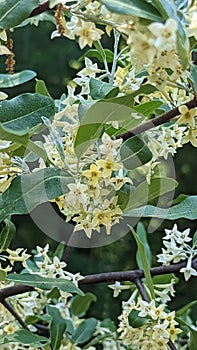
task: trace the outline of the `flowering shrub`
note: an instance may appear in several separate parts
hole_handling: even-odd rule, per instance
[[[85,52],[82,57],[84,66],[76,75],[60,98],[55,101],[50,95],[44,82],[36,78],[35,93],[25,93],[10,99],[8,94],[0,91],[0,219],[1,223],[0,244],[0,315],[1,349],[43,349],[47,350],[110,349],[146,350],[150,349],[195,350],[197,338],[196,324],[189,314],[196,300],[176,311],[170,311],[168,304],[176,295],[174,287],[178,279],[175,273],[182,273],[186,282],[193,276],[197,276],[197,237],[187,227],[182,233],[174,221],[181,218],[197,220],[197,195],[180,197],[173,203],[173,193],[178,184],[174,177],[173,157],[187,142],[197,147],[197,60],[196,51],[197,25],[197,1],[119,0],[28,1],[12,0],[0,2],[0,54],[6,56],[7,74],[0,74],[0,89],[7,89],[34,79],[37,73],[29,69],[15,73],[12,33],[20,27],[25,31],[27,25],[39,26],[40,21],[51,21],[56,25],[50,38],[63,37],[76,41]],[[37,225],[51,237],[49,220],[52,224],[53,238],[73,246],[92,247],[108,244],[131,232],[137,243],[136,259],[139,269],[135,270],[103,273],[96,275],[82,276],[79,271],[74,274],[66,270],[66,262],[62,261],[64,244],[60,242],[55,253],[51,254],[48,243],[44,248],[37,246],[29,255],[25,248],[9,249],[16,229],[12,221],[12,215],[31,214]],[[97,298],[91,293],[83,293],[83,284],[106,282],[116,298],[124,290],[132,292],[129,300],[123,302],[121,315],[117,319],[117,328],[110,319],[100,320],[85,315],[90,305]],[[172,229],[165,229],[161,251],[157,256],[158,266],[152,267],[153,262],[146,232],[140,221],[140,217],[173,220]],[[51,213],[47,219],[31,213],[43,203],[50,203]],[[64,238],[54,234],[54,226],[59,227],[63,216]],[[113,51],[103,46],[104,38],[113,43]],[[20,273],[16,272],[15,263],[20,264]]]

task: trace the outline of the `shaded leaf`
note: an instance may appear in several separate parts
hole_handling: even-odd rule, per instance
[[[126,210],[130,210],[134,208],[136,208],[147,203],[147,202],[159,197],[166,193],[172,191],[177,187],[178,183],[177,181],[171,178],[153,178],[151,181],[150,185],[148,185],[147,181],[145,181],[138,185],[135,189],[131,190],[129,200],[127,204]]]
[[[61,343],[66,327],[66,320],[62,318],[61,314],[57,307],[51,305],[47,305],[46,308],[48,314],[50,315],[51,319],[49,331],[50,331],[50,337],[52,348],[53,350],[57,350],[60,349]]]
[[[90,95],[94,100],[98,100],[104,98],[111,98],[116,97],[119,91],[119,88],[108,83],[92,78],[91,77],[89,85],[90,87]]]
[[[90,304],[94,301],[95,302],[97,298],[96,297],[94,294],[90,293],[86,293],[84,296],[80,296],[78,295],[73,298],[71,305],[71,310],[73,315],[77,315],[80,316],[84,315],[89,308]]]
[[[5,225],[0,234],[0,252],[1,252],[7,249],[9,246],[12,240],[15,233],[16,233],[16,229],[15,225],[10,221],[11,220],[5,219]]]
[[[42,336],[40,336],[31,332],[27,330],[23,329],[24,330],[19,330],[12,334],[1,335],[0,341],[0,345],[1,345],[14,342],[14,343],[16,342],[21,344],[35,346],[40,347],[38,346],[43,346],[43,343],[48,343],[48,339]]]
[[[136,168],[147,163],[151,160],[152,156],[152,153],[143,141],[143,140],[136,136],[135,136],[126,140],[122,145],[120,149],[120,152],[121,160],[123,164],[126,169],[131,170]]]
[[[40,204],[41,204],[57,197],[68,191],[67,184],[73,182],[73,180],[67,172],[57,168],[45,168],[32,173],[15,177],[8,189],[0,196],[0,221],[5,219],[8,215],[15,214],[25,214],[30,212]]]
[[[76,345],[85,343],[86,342],[90,340],[94,333],[95,332],[98,321],[94,318],[88,318],[81,323],[73,335],[73,340],[74,340]]]
[[[134,112],[132,109],[123,105],[118,105],[107,101],[106,102],[100,101],[96,103],[88,109],[82,119],[80,127],[78,129],[77,134],[75,140],[75,152],[78,158],[80,158],[90,145],[97,140],[101,133],[104,124],[108,122],[119,121],[117,122],[122,122],[127,119],[137,121],[131,116]]]

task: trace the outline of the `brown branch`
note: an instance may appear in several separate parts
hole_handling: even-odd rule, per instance
[[[140,278],[135,278],[137,279],[133,279],[135,280],[133,281],[137,288],[139,292],[143,299],[144,300],[147,302],[149,302],[150,301],[146,293]]]
[[[144,271],[140,269],[135,269],[137,270],[122,271],[102,273],[90,275],[85,276],[79,283],[80,286],[84,284],[89,284],[106,283],[118,281],[129,281],[135,283],[136,278],[144,278]],[[34,287],[20,284],[13,286],[0,289],[0,302],[5,299],[11,296],[23,293],[34,290]],[[162,266],[154,267],[150,269],[151,276],[155,276],[167,274],[172,273],[178,273],[181,268],[185,267],[187,262],[185,261],[183,262],[166,266]],[[193,260],[192,267],[197,269],[197,257]],[[54,288],[55,286],[55,278],[54,280]]]
[[[116,136],[117,139],[122,138],[123,140],[124,141],[128,139],[129,138],[148,130],[156,126],[162,125],[163,124],[167,122],[173,118],[179,115],[180,115],[180,113],[178,109],[178,107],[177,107],[167,112],[160,116],[146,122],[128,131]],[[188,108],[189,109],[197,107],[197,99],[195,96],[195,98],[185,103],[185,104]]]
[[[42,3],[37,7],[33,10],[29,16],[30,17],[32,17],[40,14],[47,11],[51,10],[53,9],[49,8],[49,4],[50,2],[48,1],[46,1]]]
[[[136,270],[125,271],[115,272],[110,272],[91,275],[86,276],[83,280],[80,281],[80,285],[85,284],[100,283],[107,282],[120,281],[129,281],[134,283],[135,278],[143,278],[144,276],[144,271],[140,269],[136,269]],[[166,266],[162,266],[154,267],[150,269],[151,276],[155,276],[179,272],[181,268],[185,267],[186,265],[186,261],[183,262]],[[197,258],[193,260],[193,268],[197,269]]]
[[[28,330],[28,328],[26,324],[24,322],[20,316],[12,307],[5,299],[3,300],[1,300],[1,304],[8,310],[21,325],[23,328]]]

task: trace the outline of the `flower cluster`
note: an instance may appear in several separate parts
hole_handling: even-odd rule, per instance
[[[162,263],[163,265],[167,265],[171,263],[171,262],[176,263],[180,262],[182,259],[187,261],[186,267],[181,268],[180,272],[184,273],[185,280],[187,281],[192,275],[197,277],[197,272],[192,266],[192,260],[197,254],[196,243],[194,239],[193,247],[187,244],[193,240],[189,237],[190,229],[187,229],[182,232],[178,230],[177,224],[174,224],[173,229],[165,229],[166,234],[163,238],[163,243],[166,248],[162,248],[162,253],[158,255],[158,262]]]
[[[125,345],[130,346],[135,350],[148,350],[146,349],[167,350],[168,348],[168,344],[169,340],[175,341],[178,334],[182,332],[180,328],[177,327],[178,324],[175,320],[175,311],[167,312],[165,304],[156,304],[154,300],[152,300],[149,302],[142,300],[140,296],[135,302],[136,293],[135,291],[127,302],[123,302],[123,311],[119,318],[120,321],[118,331],[120,333],[120,337]]]

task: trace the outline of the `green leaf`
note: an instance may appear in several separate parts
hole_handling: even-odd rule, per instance
[[[80,158],[90,145],[97,140],[101,133],[104,124],[108,122],[119,121],[117,122],[122,122],[126,120],[134,120],[134,124],[137,120],[131,116],[135,113],[132,109],[123,105],[118,105],[115,103],[99,101],[89,108],[83,117],[75,139],[75,152],[78,158]]]
[[[119,91],[119,88],[112,85],[108,83],[92,78],[91,77],[89,85],[90,87],[90,95],[94,100],[98,100],[104,98],[111,98],[116,97]]]
[[[66,328],[66,320],[62,318],[61,314],[57,307],[51,305],[47,305],[46,308],[47,313],[50,315],[51,319],[49,331],[50,331],[50,337],[52,348],[53,350],[57,350],[60,349],[61,343],[62,338]]]
[[[24,70],[17,73],[11,74],[0,74],[0,88],[8,88],[16,86],[22,84],[31,80],[37,75],[37,73],[31,70]]]
[[[144,275],[146,280],[146,282],[151,294],[151,296],[154,300],[155,296],[154,289],[152,278],[150,272],[149,262],[147,257],[146,254],[146,250],[144,246],[144,244],[132,227],[130,227],[132,234],[133,234],[137,244],[138,250],[138,255],[141,261],[141,265],[143,266]]]
[[[138,328],[144,325],[147,321],[148,320],[144,317],[142,317],[138,316],[139,311],[134,309],[130,312],[130,313],[128,317],[129,323],[130,326],[134,328]]]
[[[137,90],[131,93],[124,96],[117,97],[109,100],[110,103],[115,103],[129,107],[133,108],[134,102],[134,98],[137,96],[149,95],[150,94],[158,90],[157,89],[155,86],[154,86],[150,84],[144,84]]]
[[[196,94],[197,92],[197,64],[191,64],[190,71],[190,78],[192,81],[195,92]]]
[[[197,338],[197,331],[195,329],[191,329],[190,327],[190,333],[189,346],[189,350],[196,350]]]
[[[99,53],[97,49],[92,49],[88,50],[85,54],[80,57],[80,61],[84,60],[85,57],[87,57],[91,59],[92,58],[97,58],[102,64],[103,62],[103,57],[100,52]],[[106,60],[108,63],[112,63],[113,61],[114,55],[112,51],[108,49],[103,49],[106,59]]]
[[[80,296],[78,295],[73,298],[71,305],[71,311],[73,315],[82,316],[84,315],[89,308],[90,304],[94,301],[95,302],[97,298],[96,297],[94,294],[90,293],[86,293],[84,296]]]
[[[33,287],[38,288],[45,290],[50,290],[56,287],[63,291],[70,293],[76,293],[82,295],[83,295],[83,292],[77,287],[76,287],[74,283],[69,280],[65,278],[56,278],[58,279],[44,277],[36,274],[31,274],[27,273],[21,274],[16,273],[12,273],[7,276],[8,281],[10,281],[21,284],[26,285]]]
[[[183,69],[186,69],[188,65],[189,59],[189,40],[187,36],[183,25],[180,19],[177,14],[177,10],[175,5],[173,1],[169,0],[165,0],[165,2],[162,0],[152,0],[152,3],[161,15],[165,21],[169,18],[172,18],[176,20],[178,26],[177,35],[177,46],[179,54],[180,59],[181,58]]]
[[[193,306],[197,304],[197,300],[195,300],[187,304],[180,309],[176,311],[176,315],[177,317],[181,317],[182,316],[190,310]]]
[[[98,321],[94,318],[88,318],[81,323],[73,335],[73,340],[74,340],[76,345],[85,343],[86,342],[90,340],[94,333],[95,332]]]
[[[126,140],[122,145],[120,149],[120,152],[121,160],[123,164],[126,169],[131,170],[136,168],[147,163],[151,160],[152,156],[152,153],[143,141],[143,140],[136,136],[135,136]]]
[[[149,269],[151,266],[152,256],[149,244],[147,238],[147,234],[145,229],[142,223],[138,223],[137,227],[137,231],[136,231],[139,238],[143,244],[145,252],[147,259]],[[138,249],[136,255],[136,260],[139,268],[142,269],[143,269],[143,265],[141,261],[141,257]]]
[[[54,103],[51,98],[38,94],[25,93],[25,94],[20,95],[9,100],[5,100],[0,102],[0,118],[2,125],[8,129],[15,131],[22,130],[29,130],[33,128],[39,124],[43,123],[41,117],[44,116],[47,118],[52,118],[55,112],[55,107]]]
[[[61,260],[64,254],[65,248],[65,244],[64,242],[60,242],[57,247],[54,253],[53,252],[53,257],[57,256],[60,260]]]
[[[130,192],[129,200],[127,203],[126,209],[127,211],[138,207],[147,203],[147,202],[159,197],[168,192],[173,191],[178,184],[177,181],[171,178],[153,178],[151,181],[150,185],[148,185],[147,180],[143,182]]]
[[[45,150],[35,142],[29,139],[30,136],[27,130],[19,130],[15,131],[11,129],[9,129],[5,127],[0,123],[0,139],[2,140],[6,140],[14,142],[8,149],[10,150],[8,151],[12,151],[20,147],[20,145],[24,146],[24,153],[28,150],[33,152],[45,160],[47,159],[47,154]]]
[[[171,207],[172,208],[167,209],[165,208],[161,208],[149,205],[145,206],[135,209],[129,210],[124,213],[124,216],[137,217],[153,217],[160,218],[168,220],[176,220],[180,218],[183,218],[193,220],[197,219],[197,196],[189,196],[179,204]]]
[[[140,114],[145,115],[143,116],[148,116],[154,113],[155,113],[155,112],[163,103],[162,101],[156,100],[155,101],[151,101],[139,104],[139,105],[133,108]]]
[[[9,246],[12,240],[15,233],[16,233],[16,229],[15,225],[10,221],[11,220],[5,219],[5,226],[2,230],[0,234],[0,252],[1,252],[7,249]]]
[[[36,79],[36,83],[35,90],[36,93],[41,95],[46,96],[52,99],[52,98],[49,92],[48,91],[48,90],[44,81],[42,80]]]
[[[7,276],[6,272],[4,270],[0,269],[0,281],[5,281]]]
[[[151,4],[146,2],[147,1],[139,0],[101,0],[102,3],[111,11],[120,14],[124,15],[140,17],[141,18],[145,18],[154,21],[160,21],[161,17],[158,11]]]
[[[192,241],[193,245],[193,246],[197,246],[197,230],[194,234]]]
[[[5,29],[13,28],[23,22],[29,16],[33,9],[37,7],[39,5],[39,1],[37,0],[27,0],[29,1],[23,0],[1,0],[0,9],[0,28]]]
[[[26,345],[30,345],[35,347],[39,347],[43,346],[43,343],[48,343],[48,339],[42,336],[40,336],[31,332],[27,330],[23,329],[24,330],[19,330],[12,334],[1,335],[0,341],[0,345],[15,342]]]
[[[8,189],[0,196],[0,221],[5,219],[8,215],[17,214],[25,214],[30,212],[40,204],[41,204],[57,197],[68,191],[67,183],[68,184],[74,181],[67,172],[60,169],[54,168],[45,168],[32,173],[15,177]]]

